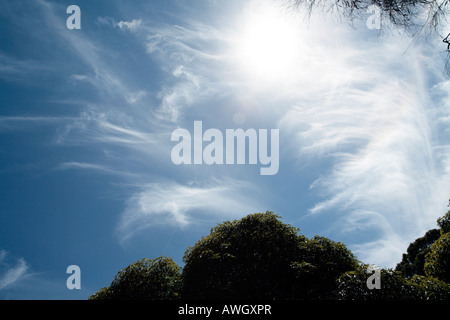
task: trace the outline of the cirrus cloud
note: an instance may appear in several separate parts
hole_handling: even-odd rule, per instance
[[[218,181],[206,186],[184,185],[173,182],[167,182],[153,183],[142,186],[140,191],[135,193],[127,202],[125,210],[123,211],[118,231],[122,243],[144,230],[157,226],[166,226],[171,225],[176,227],[183,228],[219,217],[224,218],[236,218],[253,212],[258,208],[264,209],[263,204],[254,202],[249,195],[245,194],[251,186],[243,181]]]
[[[17,259],[14,263],[9,262],[6,258],[8,254],[8,252],[4,250],[0,250],[0,290],[4,289],[12,285],[24,277],[29,267],[25,260],[22,258]]]

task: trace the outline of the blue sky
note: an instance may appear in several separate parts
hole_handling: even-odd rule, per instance
[[[412,39],[384,26],[383,31],[367,29],[364,15],[352,25],[335,17],[315,13],[307,23],[303,16],[280,8],[275,1],[228,0],[126,1],[1,1],[0,20],[0,191],[0,299],[85,299],[99,289],[109,285],[117,271],[142,258],[171,257],[181,265],[184,252],[218,223],[256,212],[274,211],[307,236],[321,235],[346,244],[362,262],[395,268],[409,243],[436,225],[436,219],[447,211],[450,188],[450,82],[443,77],[446,50],[438,35]],[[280,129],[278,174],[262,177],[259,165],[173,165],[171,133],[180,127],[193,132],[194,121],[202,121],[204,129]],[[81,270],[81,290],[66,289],[66,267],[77,264]],[[66,8],[74,3],[81,8],[81,30],[68,30]]]

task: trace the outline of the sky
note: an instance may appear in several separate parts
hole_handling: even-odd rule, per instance
[[[274,0],[138,0],[0,1],[0,299],[85,299],[110,283],[119,270],[142,258],[172,257],[181,267],[184,251],[222,221],[239,219],[251,213],[273,211],[310,238],[317,234],[345,244],[361,262],[393,269],[410,243],[437,225],[435,221],[447,211],[450,188],[450,82],[444,75],[446,47],[438,33],[414,38],[389,27],[384,19],[381,30],[367,28],[366,20],[371,16],[363,13],[352,23],[341,17],[315,12],[306,20],[304,13],[292,11]],[[176,164],[172,159],[173,149],[190,135],[193,144],[203,148],[213,141],[195,139],[195,122],[201,122],[203,131],[221,132],[225,140],[227,130],[253,130],[258,133],[260,151],[263,131],[273,158],[278,155],[279,167],[276,174],[262,175],[260,169],[265,166],[260,156],[255,163]],[[67,266],[80,266],[81,289],[67,289]],[[65,11],[71,4],[80,7],[80,29],[67,27],[73,13]],[[279,131],[278,150],[272,142],[274,129]],[[174,139],[173,132],[185,133]]]

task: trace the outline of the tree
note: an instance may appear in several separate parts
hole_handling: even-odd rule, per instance
[[[427,276],[435,277],[450,284],[450,233],[445,233],[432,245],[429,253],[427,254],[424,269]]]
[[[345,245],[320,236],[316,236],[300,243],[299,250],[299,256],[305,259],[300,264],[296,263],[295,266],[298,266],[297,275],[298,282],[299,287],[296,291],[296,298],[305,299],[312,297],[319,299],[334,299],[337,297],[338,289],[336,280],[344,273],[351,270],[355,270],[358,266],[358,262],[352,253]]]
[[[404,278],[401,273],[390,269],[380,269],[380,289],[368,289],[367,282],[370,273],[366,273],[370,265],[365,264],[361,264],[356,270],[344,273],[338,280],[338,285],[339,291],[338,295],[341,300],[385,300],[389,301],[398,300],[446,300],[450,299],[450,286],[442,281],[433,277],[415,276],[410,279]]]
[[[184,284],[182,298],[187,299],[298,299],[304,298],[317,299],[325,295],[330,298],[333,292],[337,292],[336,278],[343,272],[351,270],[357,266],[357,262],[350,251],[342,244],[320,237],[310,240],[299,233],[299,229],[281,222],[280,217],[270,212],[249,215],[239,220],[225,222],[212,229],[209,235],[203,238],[186,251],[184,258],[183,279]]]
[[[156,259],[143,259],[136,262],[119,271],[109,287],[103,288],[89,298],[91,300],[174,300],[179,298],[179,292],[181,288],[181,268],[170,258],[164,257],[160,257]]]
[[[450,232],[450,209],[446,214],[438,219],[437,222],[441,230],[441,234],[444,234]]]
[[[195,300],[224,299],[231,300],[242,299],[275,300],[328,300],[332,299],[353,300],[450,300],[450,252],[449,213],[438,219],[439,229],[433,229],[411,243],[396,269],[379,269],[373,276],[368,264],[360,264],[344,244],[319,236],[309,239],[300,233],[299,229],[282,222],[280,217],[271,212],[251,214],[239,220],[227,221],[212,228],[210,234],[200,239],[194,246],[187,249],[183,258],[185,265],[182,270],[171,258],[161,257],[153,260],[145,259],[136,262],[118,272],[110,286],[101,289],[88,298],[92,300],[172,300],[176,299]],[[374,278],[380,286],[369,286]]]
[[[437,223],[440,229],[430,229],[424,236],[417,239],[408,246],[407,253],[403,254],[402,261],[396,265],[396,271],[399,271],[404,277],[411,278],[416,275],[420,275],[422,276],[426,275],[425,269],[424,269],[428,254],[430,253],[432,245],[443,235],[450,231],[450,210],[445,215],[437,219]]]
[[[408,300],[416,298],[414,292],[414,287],[398,272],[388,269],[380,269],[380,279],[381,289],[368,289],[367,282],[371,274],[366,271],[369,269],[369,265],[365,264],[361,264],[356,270],[344,273],[338,280],[338,295],[341,300]]]
[[[402,261],[398,263],[395,270],[400,272],[404,277],[411,278],[415,275],[425,275],[424,267],[425,263],[425,258],[431,247],[434,242],[440,237],[441,233],[439,229],[432,229],[427,232],[424,236],[417,239],[407,247],[407,254],[403,254]]]
[[[450,300],[450,285],[438,279],[433,277],[416,276],[409,280],[416,292],[416,297],[422,300]]]
[[[89,296],[88,300],[109,300],[113,299],[112,294],[109,287],[103,287],[94,294],[90,296]]]
[[[395,271],[390,269],[380,269],[380,276],[381,290],[370,290],[367,285],[368,273],[367,274],[368,265],[361,264],[356,270],[344,273],[338,280],[339,298],[345,300],[450,300],[450,233],[447,232],[450,225],[450,211],[436,221],[440,228],[429,230],[424,236],[417,239],[408,246],[407,253],[403,255],[402,261],[398,264]]]

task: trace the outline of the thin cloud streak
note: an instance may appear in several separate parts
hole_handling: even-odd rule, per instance
[[[3,79],[7,81],[27,81],[31,76],[35,77],[39,72],[48,71],[54,71],[54,68],[48,66],[44,66],[40,65],[37,61],[29,60],[21,60],[14,57],[11,57],[5,54],[0,51],[0,79]]]
[[[132,118],[119,112],[100,113],[96,111],[94,106],[91,110],[82,112],[79,117],[68,123],[59,133],[55,140],[59,143],[75,143],[98,142],[108,142],[131,147],[136,144],[143,144],[150,145],[156,143],[155,137],[156,133],[141,131],[137,128],[133,126],[134,122]]]
[[[100,165],[96,164],[81,162],[66,162],[59,165],[56,169],[59,170],[88,170],[110,175],[121,176],[129,179],[134,178],[138,178],[141,177],[137,174],[118,170],[112,169],[104,165]]]

